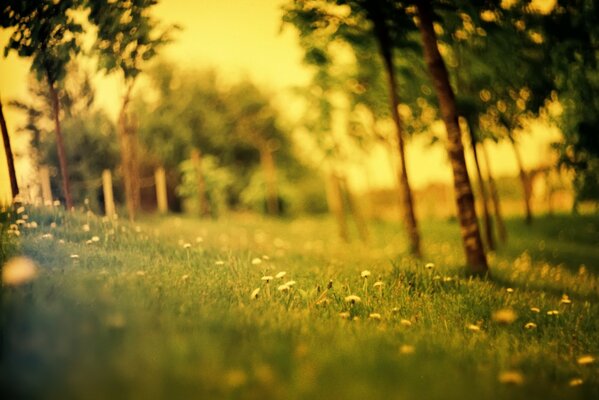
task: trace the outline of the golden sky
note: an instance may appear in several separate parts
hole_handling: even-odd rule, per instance
[[[162,0],[155,10],[155,15],[165,24],[179,24],[183,29],[176,34],[176,40],[161,53],[170,61],[185,67],[215,67],[224,80],[234,81],[246,76],[273,92],[277,106],[292,115],[289,87],[305,84],[309,79],[309,71],[301,65],[302,52],[298,45],[295,32],[289,26],[280,33],[281,0],[198,0],[194,1],[176,0]],[[418,189],[433,181],[451,182],[451,173],[443,146],[428,147],[422,139],[416,139],[408,144],[408,167],[413,186]],[[27,99],[27,79],[30,62],[16,57],[12,52],[9,58],[0,58],[0,95],[5,105],[9,99]],[[394,182],[395,176],[389,167],[389,161],[383,148],[375,148],[371,157],[362,160],[367,167],[357,166],[351,169],[354,186],[358,189],[363,189],[367,186],[388,186]],[[560,136],[558,132],[538,123],[531,135],[525,136],[522,142],[526,165],[530,168],[537,165],[547,156],[546,145]],[[115,76],[98,76],[95,81],[97,89],[97,103],[115,118],[121,91],[120,80]],[[15,133],[16,127],[23,123],[22,116],[5,106],[5,115],[17,155],[17,175],[25,181],[32,174],[23,155],[26,139]],[[501,145],[491,149],[494,155],[493,168],[497,174],[516,174],[515,159],[508,145]],[[0,200],[7,195],[6,184],[8,180],[3,151],[0,158]],[[8,32],[0,30],[0,46],[4,47],[8,37]],[[377,171],[367,174],[363,171]]]

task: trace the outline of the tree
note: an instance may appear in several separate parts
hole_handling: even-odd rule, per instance
[[[73,205],[71,194],[67,159],[61,127],[60,118],[59,91],[58,84],[64,77],[66,73],[66,66],[73,55],[79,52],[80,48],[77,37],[82,31],[81,25],[76,23],[70,11],[78,8],[79,2],[75,0],[54,1],[48,0],[30,2],[11,0],[2,8],[0,16],[0,27],[15,29],[5,49],[5,56],[12,50],[16,51],[20,57],[32,57],[32,69],[36,74],[38,80],[44,80],[48,86],[52,101],[52,114],[54,119],[57,150],[62,180],[62,186],[66,207],[69,211]]]
[[[159,48],[171,41],[171,33],[176,27],[172,26],[164,29],[161,33],[157,33],[158,23],[149,14],[151,7],[157,4],[157,0],[139,0],[128,2],[116,2],[109,0],[87,0],[87,5],[90,9],[89,18],[90,22],[98,28],[97,38],[94,48],[99,59],[99,69],[108,72],[119,71],[123,77],[125,88],[118,120],[118,127],[121,156],[121,164],[124,181],[127,208],[130,219],[134,219],[140,204],[140,185],[138,159],[138,146],[136,133],[137,123],[134,117],[130,115],[129,108],[133,87],[137,78],[149,60],[155,57]]]
[[[78,63],[72,62],[67,66],[67,73],[61,82],[59,101],[63,116],[61,126],[64,136],[64,143],[67,162],[71,167],[69,171],[73,202],[81,204],[86,198],[90,207],[98,210],[100,178],[103,169],[112,169],[118,159],[115,144],[115,136],[114,127],[105,113],[94,108],[95,91],[91,83],[90,73],[79,68]],[[26,124],[18,128],[17,132],[30,135],[30,146],[33,162],[38,165],[57,165],[58,156],[54,137],[47,127],[52,125],[49,116],[53,107],[53,100],[48,87],[31,78],[29,85],[29,96],[28,101],[13,100],[8,104],[25,112],[28,117]],[[60,191],[52,181],[53,192]]]
[[[401,191],[400,197],[403,204],[404,218],[410,243],[410,250],[412,254],[419,256],[421,252],[420,247],[420,238],[414,208],[412,192],[410,187],[405,159],[405,133],[398,110],[399,102],[397,91],[396,73],[393,53],[396,48],[407,45],[404,29],[399,29],[406,16],[399,12],[392,1],[371,2],[359,0],[336,2],[346,8],[336,7],[327,1],[306,3],[294,1],[287,9],[283,21],[294,25],[300,32],[300,41],[306,52],[305,60],[310,64],[323,67],[329,62],[326,55],[326,46],[335,40],[342,40],[358,50],[372,39],[376,42],[387,79],[388,104],[395,128],[400,164],[398,174]],[[328,35],[330,39],[322,39]]]
[[[10,139],[4,116],[1,99],[0,100],[0,126],[8,169],[11,189],[11,198],[14,199],[18,195],[19,191],[16,174],[14,163],[13,153],[12,152]]]
[[[454,187],[463,243],[470,271],[475,274],[484,274],[488,272],[487,262],[480,234],[474,203],[474,198],[466,166],[460,128],[458,120],[459,115],[457,109],[454,93],[449,80],[449,76],[444,62],[439,51],[436,35],[433,24],[435,18],[433,9],[429,0],[417,0],[416,5],[419,22],[418,26],[421,34],[425,60],[429,70],[438,98],[440,111],[447,131],[448,141],[448,151],[454,178]]]

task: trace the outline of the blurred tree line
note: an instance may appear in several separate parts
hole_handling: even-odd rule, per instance
[[[368,235],[346,179],[344,167],[350,156],[333,122],[340,111],[346,115],[345,133],[366,155],[375,143],[382,143],[397,161],[397,193],[412,254],[420,255],[420,233],[405,159],[411,135],[428,135],[432,143],[444,143],[454,179],[454,191],[465,254],[472,273],[487,272],[485,250],[495,248],[492,213],[501,241],[506,239],[486,142],[510,142],[518,165],[526,221],[532,224],[531,187],[536,171],[527,171],[519,146],[523,129],[532,118],[553,119],[563,131],[563,140],[555,145],[561,167],[574,170],[577,201],[599,199],[599,101],[595,95],[599,86],[597,2],[590,0],[558,0],[548,8],[539,0],[290,0],[284,4],[282,22],[295,27],[314,80],[300,91],[307,104],[303,125],[323,152],[330,207],[336,209],[343,237],[344,207],[352,208],[364,240]],[[39,104],[14,104],[28,113],[28,127],[40,160],[59,167],[62,195],[68,209],[73,205],[71,192],[84,196],[77,182],[90,182],[99,169],[117,164],[129,218],[133,218],[141,205],[142,177],[158,166],[166,167],[172,199],[176,193],[201,215],[214,215],[228,208],[251,207],[271,213],[323,210],[322,179],[297,159],[290,134],[279,125],[279,117],[267,94],[248,81],[226,87],[217,85],[218,77],[214,71],[183,71],[171,64],[155,62],[160,49],[174,39],[177,26],[163,26],[149,13],[157,0],[77,0],[28,2],[8,0],[0,12],[0,26],[14,30],[5,51],[31,58],[36,83],[31,86]],[[69,62],[81,52],[81,36],[85,26],[93,26],[97,36],[91,50],[99,71],[119,74],[124,85],[118,121],[111,121],[93,106],[93,90],[88,77]],[[473,187],[465,160],[465,151],[473,151],[477,184]],[[143,73],[150,79],[151,87],[137,92],[132,89]],[[474,201],[476,196],[483,204],[483,229],[480,233]],[[446,135],[433,135],[430,128],[438,119],[444,124]],[[85,147],[93,148],[95,161],[80,158]],[[72,11],[85,11],[87,22],[78,20]]]

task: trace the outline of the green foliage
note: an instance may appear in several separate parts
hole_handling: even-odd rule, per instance
[[[66,69],[68,73],[63,80],[57,83],[60,105],[63,135],[72,188],[72,195],[75,202],[81,205],[87,197],[91,209],[101,213],[101,174],[104,169],[115,171],[118,164],[118,152],[115,128],[106,113],[94,107],[95,92],[88,72],[79,68],[78,63],[70,63]],[[30,136],[30,143],[35,164],[51,166],[51,174],[57,177],[58,158],[52,120],[52,102],[48,87],[45,83],[32,79],[29,84],[30,102],[12,101],[10,105],[26,112],[28,116],[26,124],[19,128],[19,132]],[[60,181],[52,178],[52,190],[56,198],[61,198]],[[119,178],[116,173],[116,185]],[[120,198],[118,192],[115,197]]]
[[[98,63],[99,69],[108,72],[116,70],[121,71],[126,81],[134,80],[139,74],[147,62],[156,56],[159,48],[172,41],[172,32],[178,28],[174,26],[166,27],[162,32],[158,33],[159,23],[151,17],[149,11],[158,1],[152,0],[115,1],[109,0],[86,0],[85,2],[90,11],[88,17],[91,23],[97,27],[97,37],[94,49],[99,58]]]
[[[145,97],[136,99],[136,109],[141,118],[139,131],[141,140],[151,154],[168,169],[177,169],[181,163],[188,159],[192,149],[197,148],[204,155],[211,156],[216,168],[228,171],[235,179],[225,185],[227,205],[234,206],[240,205],[240,194],[248,185],[260,161],[260,152],[267,149],[273,152],[277,168],[284,171],[305,169],[295,155],[292,141],[287,132],[279,126],[279,113],[270,103],[270,97],[250,82],[242,81],[227,88],[221,87],[216,72],[209,70],[202,71],[182,70],[171,64],[159,63],[148,73],[157,96],[155,101],[147,101]]]
[[[38,81],[45,77],[50,85],[62,80],[66,73],[66,66],[73,55],[80,51],[78,37],[82,30],[82,26],[76,22],[72,13],[79,8],[80,4],[79,0],[63,0],[59,1],[47,0],[32,1],[8,0],[2,6],[0,10],[0,26],[4,28],[10,28],[14,30],[4,50],[4,57],[12,50],[17,52],[20,57],[32,57],[32,64],[31,68],[36,74]]]
[[[533,229],[524,228],[521,221],[507,221],[511,239],[509,248],[492,258],[494,278],[489,280],[470,279],[461,275],[463,259],[455,223],[432,221],[423,224],[425,261],[407,258],[405,238],[396,236],[397,224],[378,224],[368,251],[360,244],[348,245],[337,241],[333,221],[306,219],[292,221],[262,220],[241,216],[225,222],[179,218],[156,218],[140,222],[139,230],[127,223],[74,214],[61,221],[56,211],[44,212],[28,208],[29,221],[38,221],[38,228],[21,228],[21,250],[39,264],[39,278],[26,286],[2,288],[2,327],[5,349],[1,362],[3,390],[12,397],[111,398],[126,396],[149,398],[246,398],[279,399],[333,398],[354,399],[376,398],[445,399],[486,398],[513,399],[561,399],[596,398],[599,394],[597,355],[599,351],[598,253],[593,240],[599,233],[599,219],[588,217],[541,218]],[[516,321],[498,319],[495,313],[506,308],[516,314]],[[500,381],[511,370],[520,378],[507,384]],[[595,363],[578,363],[582,355],[593,355]],[[344,299],[351,293],[362,300],[354,305]],[[261,279],[285,270],[284,278]],[[578,260],[561,259],[575,250]],[[366,269],[372,273],[366,280],[359,274]],[[296,284],[276,290],[292,279]],[[100,241],[85,244],[94,235]],[[250,296],[259,287],[258,297]],[[531,321],[536,327],[524,328]],[[562,300],[567,293],[570,304]]]
[[[235,178],[228,168],[219,166],[218,161],[214,156],[204,156],[202,159],[202,173],[204,180],[207,199],[210,205],[210,210],[214,218],[228,209],[228,201],[227,194],[234,182]],[[198,179],[196,167],[191,160],[185,160],[180,164],[179,169],[181,176],[181,182],[177,187],[177,194],[183,198],[187,207],[187,211],[196,215],[199,213],[198,194]]]

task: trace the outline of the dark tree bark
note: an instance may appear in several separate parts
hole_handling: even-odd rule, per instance
[[[453,173],[458,216],[467,263],[471,273],[482,275],[488,273],[488,266],[479,230],[472,189],[466,166],[456,103],[455,96],[450,84],[447,69],[439,51],[435,32],[433,26],[433,11],[429,0],[420,0],[416,2],[419,19],[419,28],[422,38],[425,60],[435,88],[443,121],[446,127],[448,138],[448,151]]]
[[[57,91],[54,85],[54,83],[49,83],[49,88],[52,102],[55,126],[56,141],[57,151],[62,181],[62,187],[65,198],[65,206],[67,210],[71,210],[73,206],[68,171],[68,166],[61,128],[59,112],[60,110],[58,95]],[[50,74],[48,74],[48,78],[50,78]],[[51,82],[50,79],[47,80]]]
[[[482,174],[480,166],[477,148],[478,141],[475,134],[474,129],[475,124],[471,123],[468,123],[468,128],[474,159],[476,170],[482,205],[483,215],[483,219],[486,242],[489,250],[495,250],[495,244],[493,232],[493,222],[490,215],[488,204],[488,196],[484,180]]]
[[[517,145],[514,139],[511,134],[508,137],[512,146],[514,152],[518,167],[519,171],[519,177],[523,190],[523,197],[525,209],[525,220],[528,225],[532,224],[533,219],[532,212],[531,203],[532,189],[531,180],[528,174],[524,168],[522,159]]]
[[[492,172],[489,158],[484,141],[481,143],[482,153],[484,157],[489,187],[490,195],[492,200],[494,212],[495,220],[500,241],[503,243],[507,243],[507,232],[502,215],[500,201],[498,194],[497,188],[495,182]]]
[[[19,194],[19,190],[17,180],[16,173],[10,139],[3,112],[2,103],[0,98],[0,126],[4,147],[7,163],[10,183],[11,189],[11,200],[15,198]]]
[[[409,182],[405,157],[405,148],[403,128],[400,116],[398,111],[399,101],[392,50],[393,46],[383,18],[380,14],[380,12],[375,6],[371,13],[371,17],[374,23],[374,31],[378,44],[380,54],[383,60],[388,82],[389,96],[389,103],[394,123],[398,146],[399,159],[400,163],[398,173],[400,192],[400,200],[403,206],[404,220],[410,243],[410,253],[418,257],[421,255],[420,238],[416,216],[415,215],[412,191]]]

